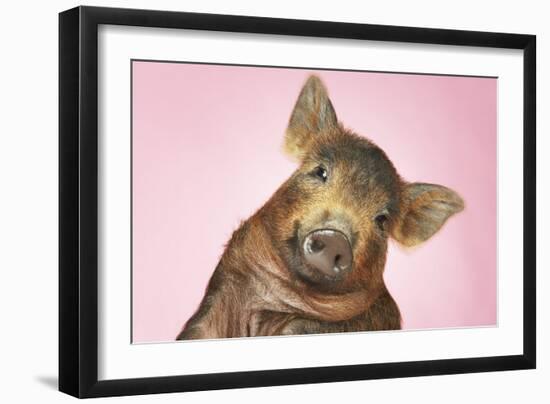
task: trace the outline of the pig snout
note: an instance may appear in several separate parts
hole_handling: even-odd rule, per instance
[[[345,234],[337,230],[329,229],[312,230],[305,238],[302,247],[304,259],[310,267],[324,275],[330,279],[335,280],[341,279],[345,274],[351,270],[353,258],[351,245]]]

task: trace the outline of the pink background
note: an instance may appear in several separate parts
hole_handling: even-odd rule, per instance
[[[304,81],[312,70],[200,65],[133,61],[133,342],[172,341],[200,302],[209,279],[233,230],[265,202],[298,165],[282,153],[283,134],[294,103]],[[465,211],[452,218],[439,233],[420,247],[406,251],[392,242],[389,249],[385,277],[389,289],[400,307],[405,329],[496,325],[496,295],[496,79],[356,72],[315,71],[326,84],[339,119],[348,127],[371,139],[384,149],[403,177],[407,180],[438,183],[452,188],[461,194],[466,203]]]

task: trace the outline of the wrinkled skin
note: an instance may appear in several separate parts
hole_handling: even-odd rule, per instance
[[[372,142],[349,131],[339,123],[325,87],[317,76],[311,76],[304,85],[291,115],[285,139],[286,151],[300,162],[299,167],[259,210],[235,231],[209,283],[204,297],[197,311],[185,325],[176,339],[219,338],[270,335],[284,335],[396,329],[401,328],[401,317],[397,305],[384,284],[383,276],[389,237],[406,247],[414,246],[427,240],[440,229],[449,217],[462,210],[464,205],[460,196],[450,189],[440,185],[407,182],[402,179],[385,153]],[[349,270],[331,278],[306,259],[304,239],[318,229],[328,229],[341,235],[351,249],[352,264]]]

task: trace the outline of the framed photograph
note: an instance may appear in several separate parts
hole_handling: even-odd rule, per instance
[[[535,35],[512,34],[142,10],[79,7],[59,14],[60,255],[59,280],[59,389],[78,398],[341,381],[535,368],[535,211]]]

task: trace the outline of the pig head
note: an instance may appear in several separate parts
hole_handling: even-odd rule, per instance
[[[451,216],[463,209],[463,201],[457,193],[441,185],[407,182],[398,173],[387,155],[371,141],[343,127],[339,121],[324,85],[317,76],[310,76],[301,90],[290,118],[285,138],[285,150],[299,162],[299,166],[263,206],[234,232],[210,280],[198,311],[187,321],[177,339],[213,338],[398,329],[402,326],[399,309],[385,286],[383,277],[389,238],[408,248],[424,242],[437,232]]]

